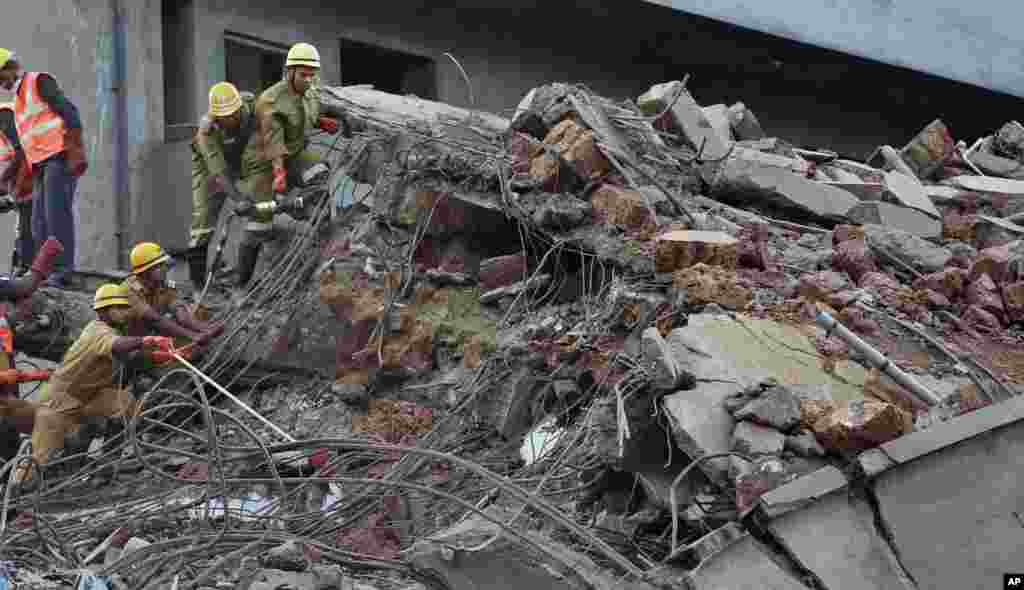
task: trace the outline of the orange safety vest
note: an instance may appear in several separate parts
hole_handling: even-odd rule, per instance
[[[18,135],[27,160],[33,165],[65,150],[64,140],[65,128],[63,119],[38,94],[38,79],[42,72],[27,72],[22,80],[15,102],[15,115]]]
[[[0,131],[0,162],[10,161],[16,154],[16,151],[14,147],[8,139],[7,135]],[[10,110],[13,114],[14,109],[13,105],[8,103],[0,104],[0,111],[5,110]]]

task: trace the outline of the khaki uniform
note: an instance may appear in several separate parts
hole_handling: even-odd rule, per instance
[[[190,249],[206,246],[213,235],[225,198],[223,194],[209,195],[208,181],[212,176],[223,175],[231,182],[235,182],[241,174],[242,155],[255,129],[255,95],[248,92],[241,92],[242,106],[240,110],[241,121],[237,129],[227,129],[220,126],[210,116],[204,116],[192,142],[192,190],[193,208],[190,235]]]
[[[121,284],[128,289],[128,298],[135,312],[127,327],[127,334],[131,336],[144,336],[150,334],[143,315],[146,306],[152,307],[158,314],[165,316],[174,314],[174,308],[177,301],[177,294],[175,289],[165,286],[154,289],[147,288],[137,276],[130,276]]]
[[[294,186],[304,170],[319,160],[319,155],[306,148],[306,133],[316,128],[319,117],[323,114],[319,100],[319,90],[314,84],[304,96],[296,95],[287,80],[282,80],[269,88],[260,95],[255,104],[256,128],[242,156],[241,188],[253,197],[256,202],[267,202],[273,200],[273,159],[284,156],[290,186]],[[272,230],[272,214],[261,214],[253,217],[246,227],[247,233],[258,234]]]
[[[38,464],[45,465],[51,458],[52,451],[63,448],[65,434],[76,429],[82,417],[122,417],[135,415],[139,409],[139,404],[127,390],[115,386],[114,373],[113,342],[121,335],[111,326],[100,320],[95,320],[86,326],[79,337],[66,353],[62,362],[50,379],[48,399],[39,406],[35,418],[35,427],[32,435],[33,457]],[[19,479],[24,479],[28,472],[28,466],[19,467]]]

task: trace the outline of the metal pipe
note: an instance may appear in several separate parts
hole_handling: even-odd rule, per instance
[[[944,400],[918,382],[914,378],[897,367],[884,355],[853,333],[827,313],[819,310],[815,321],[830,334],[834,334],[842,339],[855,350],[865,356],[871,365],[883,372],[909,391],[919,400],[928,406],[940,405]]]
[[[128,145],[127,96],[126,87],[127,79],[126,31],[123,0],[112,0],[113,30],[113,85],[111,90],[114,100],[115,117],[114,138],[115,147],[114,152],[114,230],[117,251],[115,257],[116,266],[120,267],[125,258],[126,248],[125,232],[128,226],[126,218],[126,202],[130,194],[129,160]]]

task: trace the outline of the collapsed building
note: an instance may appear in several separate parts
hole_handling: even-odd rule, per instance
[[[65,457],[64,475],[30,496],[4,499],[19,515],[0,526],[7,576],[25,587],[60,587],[87,582],[127,588],[511,588],[872,588],[965,586],[1012,569],[1007,551],[982,551],[1013,538],[1004,521],[1017,509],[1003,472],[1013,471],[1021,378],[1018,324],[1024,317],[1020,213],[1024,210],[1024,128],[1014,121],[967,148],[937,120],[899,149],[884,144],[865,163],[799,148],[771,135],[745,104],[701,106],[682,80],[656,85],[634,101],[611,101],[579,85],[549,84],[527,94],[510,119],[360,87],[322,88],[322,100],[337,103],[365,125],[355,138],[320,145],[337,182],[353,185],[341,204],[322,198],[309,220],[279,219],[274,256],[265,256],[246,306],[230,309],[213,297],[205,306],[230,329],[196,364],[217,388],[183,367],[168,369],[136,391],[146,399],[144,416],[87,455]],[[17,346],[29,356],[56,360],[91,313],[86,296],[43,289],[32,302],[35,319],[17,330]],[[954,464],[985,456],[966,499],[990,492],[957,534],[988,535],[976,550],[912,543],[940,525],[911,517],[957,495],[935,452]],[[243,411],[224,391],[275,425],[275,429]],[[239,223],[225,212],[219,232]],[[957,572],[969,557],[976,571]]]

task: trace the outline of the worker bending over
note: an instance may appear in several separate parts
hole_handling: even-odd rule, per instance
[[[132,275],[124,281],[128,299],[136,314],[128,322],[127,335],[141,336],[151,333],[192,341],[201,347],[223,331],[223,325],[212,326],[195,318],[185,305],[178,302],[176,290],[167,280],[168,262],[170,258],[157,243],[143,242],[136,245],[131,252]]]
[[[132,417],[138,413],[139,405],[129,391],[115,385],[114,358],[125,358],[133,353],[158,351],[168,354],[173,350],[173,340],[163,336],[130,337],[124,335],[124,330],[133,313],[128,291],[124,286],[109,284],[99,288],[95,294],[93,307],[98,317],[87,325],[66,353],[60,365],[51,376],[48,387],[48,398],[37,408],[32,436],[32,459],[42,469],[53,459],[54,452],[63,448],[65,434],[76,429],[83,417]],[[21,491],[25,492],[39,482],[39,478],[28,478],[34,472],[30,463],[24,461],[19,463],[15,477]]]
[[[0,163],[7,165],[0,177],[0,195],[7,195],[0,203],[0,213],[5,213],[15,208],[18,212],[18,220],[11,271],[16,277],[25,274],[30,270],[27,266],[34,257],[35,242],[32,233],[31,219],[33,190],[32,167],[26,157],[18,138],[13,103],[1,103],[0,108]]]
[[[274,200],[275,193],[285,195],[291,186],[309,183],[328,171],[316,152],[307,149],[306,132],[318,128],[332,134],[337,133],[340,123],[345,129],[345,136],[351,136],[352,124],[340,110],[321,104],[315,82],[320,70],[320,56],[315,47],[303,42],[291,47],[287,56],[285,78],[264,91],[256,101],[256,129],[242,156],[241,188],[259,204]],[[263,208],[251,215],[239,248],[237,267],[237,290],[243,293],[253,274],[262,244],[270,239],[274,213]]]
[[[82,125],[77,108],[62,92],[56,80],[49,74],[41,72],[23,71],[17,58],[10,50],[0,48],[0,87],[15,93],[14,108],[17,132],[21,146],[33,170],[32,234],[37,240],[44,236],[54,235],[64,246],[64,252],[47,281],[51,287],[65,287],[75,263],[75,232],[73,204],[79,178],[88,168],[83,146]],[[32,257],[26,253],[25,260]]]
[[[242,154],[255,128],[255,94],[240,91],[229,82],[221,82],[210,88],[208,113],[202,118],[192,142],[192,219],[188,257],[190,280],[197,291],[203,291],[207,275],[208,249],[226,196],[237,193],[234,184],[240,176]]]

